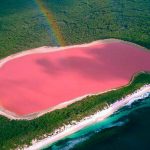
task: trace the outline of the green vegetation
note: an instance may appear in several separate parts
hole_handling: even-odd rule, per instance
[[[11,148],[16,148],[17,146],[21,146],[25,144],[30,145],[32,139],[40,139],[42,138],[44,134],[46,134],[50,133],[61,126],[65,124],[67,124],[73,120],[80,120],[84,117],[92,114],[99,110],[103,109],[106,104],[110,104],[114,102],[119,99],[120,99],[128,94],[132,93],[137,89],[146,84],[150,83],[150,74],[148,73],[141,73],[135,77],[131,84],[125,87],[123,87],[115,91],[111,91],[107,93],[105,93],[101,95],[90,96],[67,107],[60,110],[57,110],[50,113],[48,113],[41,117],[30,121],[20,120],[21,121],[10,120],[6,118],[1,116],[0,119],[0,146],[1,150],[7,150]]]
[[[120,1],[112,0],[42,0],[46,7],[52,12],[56,19],[65,40],[67,45],[71,44],[82,43],[88,42],[101,39],[112,38],[116,38],[125,40],[133,42],[139,44],[148,48],[150,48],[150,5],[149,0],[124,0]],[[37,0],[5,0],[0,3],[0,59],[11,54],[19,51],[41,46],[46,45],[57,45],[51,37],[52,29],[50,29],[46,19],[39,9],[35,1]]]
[[[79,0],[81,1],[72,0],[70,6],[67,2],[71,0],[60,1],[61,0],[56,0],[52,1],[45,1],[46,5],[54,12],[62,31],[66,41],[70,44],[76,43],[80,43],[89,42],[95,40],[110,38],[114,38],[121,39],[133,42],[139,44],[148,48],[150,48],[150,9],[150,5],[149,0],[141,1],[143,0],[123,0],[119,1],[113,0]]]

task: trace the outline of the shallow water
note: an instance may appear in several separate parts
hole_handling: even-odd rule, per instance
[[[124,107],[108,118],[103,121],[99,123],[94,124],[86,128],[85,128],[78,132],[71,135],[66,138],[55,143],[45,150],[81,150],[79,149],[86,150],[92,150],[90,149],[97,150],[127,150],[134,149],[139,150],[143,149],[145,150],[149,150],[150,148],[150,144],[149,146],[150,140],[150,108],[150,98],[146,98],[146,99],[135,102],[132,105]]]

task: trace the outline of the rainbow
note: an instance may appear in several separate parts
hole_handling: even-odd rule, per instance
[[[37,5],[42,14],[44,15],[51,30],[53,34],[53,38],[55,38],[52,40],[55,40],[57,45],[61,46],[65,46],[65,44],[66,46],[65,41],[62,35],[59,27],[55,18],[53,14],[45,5],[42,1],[43,0],[35,0],[35,2]]]

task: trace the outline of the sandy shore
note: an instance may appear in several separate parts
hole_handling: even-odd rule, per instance
[[[124,98],[121,98],[123,99],[117,101],[106,108],[104,108],[104,110],[98,112],[93,115],[87,117],[78,122],[73,121],[71,124],[65,126],[60,128],[57,130],[52,134],[40,141],[34,140],[32,143],[33,145],[29,147],[25,147],[25,150],[35,150],[40,149],[46,147],[55,142],[71,134],[76,132],[85,127],[95,123],[103,120],[109,116],[122,107],[126,105],[130,105],[134,102],[140,99],[145,99],[143,98],[149,97],[150,93],[150,85],[146,85],[144,86],[130,95],[128,95]]]

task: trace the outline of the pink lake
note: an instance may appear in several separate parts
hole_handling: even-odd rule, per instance
[[[45,53],[39,53],[31,54],[19,57],[9,61],[0,67],[0,103],[1,107],[20,115],[24,115],[44,110],[48,108],[53,107],[59,104],[87,94],[92,94],[101,92],[122,86],[128,84],[132,76],[136,73],[143,71],[150,71],[150,52],[147,51],[140,47],[133,45],[117,41],[113,42],[103,43],[99,42],[83,46],[78,45],[73,47],[69,47],[61,50],[62,51],[51,52],[52,48],[46,47],[42,49],[49,49],[49,52]]]

